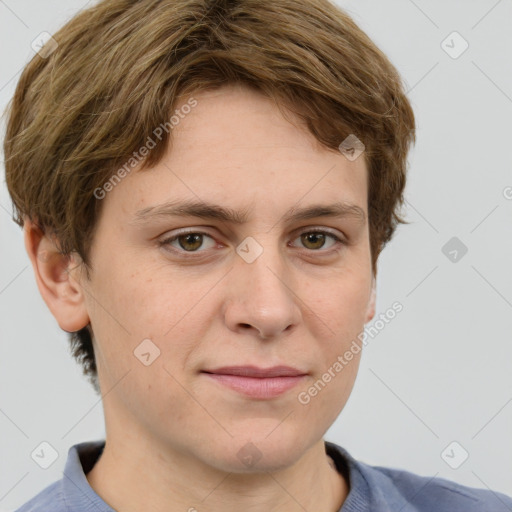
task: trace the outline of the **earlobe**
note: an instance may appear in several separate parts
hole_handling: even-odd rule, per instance
[[[78,264],[76,257],[72,255],[65,255],[60,252],[55,242],[45,235],[41,229],[33,222],[26,219],[24,225],[24,235],[25,247],[32,264],[38,288],[43,299],[62,329],[68,332],[75,332],[86,326],[90,322],[84,299],[84,292],[77,278]]]
[[[376,301],[376,280],[374,276],[372,279],[372,285],[370,298],[368,304],[365,321],[365,323],[367,323],[373,319],[375,315]]]

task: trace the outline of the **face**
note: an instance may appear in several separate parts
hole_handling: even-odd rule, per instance
[[[319,145],[303,126],[286,121],[272,102],[250,89],[230,87],[194,95],[198,103],[173,129],[172,147],[155,167],[130,173],[106,195],[91,250],[92,273],[90,281],[83,279],[83,304],[95,336],[95,351],[104,401],[107,426],[118,435],[161,446],[228,472],[251,471],[242,459],[247,455],[261,457],[260,466],[270,470],[290,465],[325,434],[346,403],[356,378],[360,353],[352,348],[353,358],[341,365],[340,359],[351,347],[373,314],[371,261],[367,215],[367,171],[363,157],[350,161],[344,155]],[[236,377],[215,377],[205,372],[228,366],[249,366],[267,369],[276,366],[291,367],[303,376],[260,380]],[[203,202],[237,216],[237,221],[206,208],[191,215],[170,210],[185,203]],[[336,217],[320,210],[301,218],[297,213],[314,207],[334,208],[339,202],[353,207],[341,209]]]

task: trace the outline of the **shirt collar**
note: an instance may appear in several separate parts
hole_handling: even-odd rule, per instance
[[[87,480],[86,475],[92,468],[103,451],[105,444],[104,440],[85,442],[74,445],[68,450],[68,456],[62,478],[65,503],[69,510],[81,510],[89,512],[114,512],[116,511],[106,504],[94,491]]]
[[[62,481],[63,485],[65,503],[70,510],[81,510],[93,512],[116,512],[103,501],[94,491],[87,480],[86,475],[92,468],[102,453],[105,446],[105,440],[98,440],[76,444],[69,448]],[[367,477],[361,467],[361,463],[356,460],[342,447],[329,441],[325,441],[326,453],[334,460],[338,472],[342,474],[349,483],[349,493],[339,512],[370,512],[373,501],[380,502],[379,496],[372,496],[372,487],[369,483]]]

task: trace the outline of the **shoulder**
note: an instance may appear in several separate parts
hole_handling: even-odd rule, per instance
[[[422,476],[405,470],[392,467],[374,466],[355,459],[342,447],[329,442],[331,452],[333,448],[341,455],[347,467],[351,487],[348,499],[353,494],[353,502],[365,502],[371,511],[392,512],[398,510],[405,512],[512,512],[512,498],[504,494],[488,489],[468,487],[444,478],[433,476]]]
[[[442,512],[452,512],[456,511],[471,512],[512,512],[512,499],[504,494],[487,489],[470,487],[442,478],[421,476],[411,472],[394,468],[375,466],[366,466],[373,472],[395,488],[412,504],[418,506],[417,510],[423,512],[431,511]]]
[[[62,481],[56,481],[45,488],[15,511],[16,512],[48,512],[49,509],[53,512],[67,512],[68,509],[65,503],[62,488]]]

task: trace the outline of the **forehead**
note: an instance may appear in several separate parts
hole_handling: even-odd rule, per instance
[[[367,171],[363,156],[351,162],[340,152],[331,150],[320,144],[301,122],[290,111],[285,118],[272,100],[251,89],[235,86],[229,86],[213,91],[202,92],[192,95],[196,102],[193,108],[180,110],[188,100],[183,100],[175,107],[181,114],[171,133],[171,140],[163,159],[152,168],[134,171],[108,195],[110,206],[121,206],[128,215],[157,204],[182,198],[227,205],[240,209],[250,203],[255,214],[261,215],[263,210],[270,215],[281,216],[298,202],[316,204],[342,201],[358,205],[366,212],[367,196]]]
[[[249,87],[231,84],[215,90],[199,92],[193,95],[197,103],[172,131],[172,139],[178,139],[173,145],[176,158],[180,151],[189,151],[197,148],[197,144],[203,143],[207,145],[210,152],[220,153],[229,146],[230,154],[222,153],[223,159],[236,155],[231,153],[263,149],[274,150],[260,153],[262,159],[270,154],[277,156],[286,149],[300,153],[302,158],[334,151],[320,144],[308,130],[304,122],[282,104],[278,105],[271,99]],[[181,110],[188,100],[181,100],[177,105],[176,110]],[[196,158],[201,156],[196,154]]]

